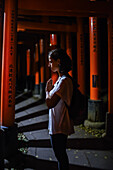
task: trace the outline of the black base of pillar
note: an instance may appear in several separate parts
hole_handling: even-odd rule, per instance
[[[0,159],[0,170],[4,170],[4,159]]]
[[[35,86],[33,94],[34,97],[39,97],[40,93],[40,85],[35,85]]]
[[[3,149],[4,141],[4,133],[3,129],[0,128],[0,169],[3,170],[4,170],[4,157],[3,153],[4,147]]]
[[[45,83],[40,83],[40,96],[41,98],[45,98]]]
[[[28,91],[32,89],[30,89],[31,78],[32,77],[28,76],[26,78],[26,88],[24,88]]]
[[[106,136],[112,138],[113,140],[113,113],[111,113],[107,112],[106,115]]]
[[[102,100],[90,100],[89,98],[88,103],[88,120],[95,122],[103,122],[105,119],[103,113],[103,104]]]
[[[35,81],[35,77],[32,75],[26,77],[26,81],[25,90],[24,91],[26,92],[35,90],[34,89]]]
[[[14,126],[8,127],[0,126],[0,134],[1,132],[0,139],[1,143],[0,148],[1,146],[0,151],[1,152],[2,150],[2,156],[3,158],[7,158],[13,155],[16,155],[18,151],[18,147],[17,143],[18,141],[17,136],[18,132],[17,130],[17,126],[15,123]]]

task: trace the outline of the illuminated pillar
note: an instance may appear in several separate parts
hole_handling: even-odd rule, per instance
[[[2,129],[3,135],[1,140],[3,140],[3,155],[6,157],[10,157],[10,156],[15,154],[16,155],[18,151],[17,144],[17,126],[15,123],[15,95],[16,75],[16,47],[17,43],[16,38],[16,28],[17,22],[16,24],[17,12],[17,1],[15,0],[5,0],[4,20],[3,35],[3,40],[2,59],[2,66],[1,85],[1,124],[2,126],[0,128]]]
[[[4,9],[3,4],[3,0],[1,0],[0,3],[0,81],[1,79],[1,72],[2,58],[2,41],[3,35],[2,37],[3,33],[3,7]],[[0,85],[1,87],[1,82]]]
[[[99,122],[103,121],[102,110],[102,101],[100,99],[100,73],[99,66],[100,62],[98,42],[98,28],[97,17],[90,17],[89,19],[89,23],[90,39],[90,99],[88,101],[88,119],[95,122]]]
[[[50,44],[51,50],[55,49],[57,46],[57,35],[55,34],[50,34]],[[57,73],[53,73],[51,70],[51,77],[53,81],[53,85],[55,83],[58,78],[58,74]]]
[[[48,80],[51,76],[51,72],[49,67],[48,66],[48,52],[49,48],[47,47],[51,44],[48,44],[50,37],[50,35],[46,33],[44,41],[45,43],[45,54],[44,52],[45,58],[45,71],[46,69],[45,74],[45,82],[49,81]]]
[[[2,66],[2,42],[3,38],[2,40],[3,36],[2,37],[3,33],[3,11],[4,9],[3,4],[3,0],[0,0],[0,97],[1,95],[1,74],[2,68],[1,70]],[[3,137],[3,132],[4,131],[0,130],[0,143],[1,149],[0,147],[1,151],[0,156],[1,159],[0,160],[1,170],[5,169],[4,168],[4,164],[3,153],[3,142],[4,144]],[[1,98],[0,100],[0,127],[1,125]]]
[[[28,49],[26,53],[27,59],[27,76],[30,76],[30,49]]]
[[[28,92],[30,89],[30,49],[27,49],[26,54],[26,63],[27,61],[26,65],[27,63],[26,72],[26,89],[23,90],[26,92]]]
[[[39,72],[39,47],[38,42],[35,46],[35,86],[34,93],[34,97],[38,97],[38,96],[40,93],[40,85]]]
[[[40,80],[41,78],[40,83],[40,95],[42,99],[45,95],[45,82],[44,69],[44,43],[43,39],[40,39],[39,43],[40,47]]]
[[[72,44],[71,33],[69,32],[67,33],[66,34],[66,51],[72,61]],[[72,71],[73,70],[69,71],[69,75],[72,76]]]
[[[99,83],[100,78],[99,71],[99,60],[98,49],[99,51],[98,46],[98,31],[97,18],[95,17],[90,17],[89,20],[90,24],[89,22],[90,26],[90,99],[93,100],[98,100],[100,99],[99,90],[100,90]]]
[[[81,18],[77,18],[77,28],[78,26],[77,35],[77,83],[79,84],[79,88],[81,92],[81,93],[85,95],[86,93],[86,89],[85,74],[85,51],[84,36],[83,23],[83,19]]]
[[[111,137],[113,138],[113,16],[110,16],[108,19],[108,110],[106,122],[106,134]]]
[[[0,97],[1,95],[1,74],[2,68],[1,70],[2,64],[2,47],[3,33],[3,11],[4,9],[3,0],[1,0],[0,3]],[[1,115],[0,117],[0,124],[1,122]],[[0,107],[1,107],[1,101],[0,103]],[[1,110],[2,109],[0,109],[0,110]],[[0,114],[1,114],[1,113],[0,112]]]
[[[52,46],[52,49],[55,49],[57,45],[57,35],[55,34],[50,34],[50,46]]]
[[[16,25],[17,7],[17,1],[15,0],[5,0],[5,6],[4,21],[4,25],[3,40],[3,44],[2,63],[2,74],[1,93],[1,122],[3,126],[5,126],[9,127],[14,125],[15,115],[15,92],[16,74],[16,41]]]

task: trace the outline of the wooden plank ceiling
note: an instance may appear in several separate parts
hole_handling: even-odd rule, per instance
[[[40,31],[45,32],[45,31],[56,32],[75,32],[77,31],[76,24],[76,17],[86,17],[93,16],[106,17],[112,14],[113,2],[112,0],[62,0],[56,0],[58,1],[50,0],[18,0],[18,14],[17,31],[20,32],[29,32],[29,31],[35,34],[36,33],[40,34]]]

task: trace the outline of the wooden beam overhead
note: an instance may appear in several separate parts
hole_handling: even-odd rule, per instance
[[[69,25],[59,24],[44,23],[31,22],[27,21],[18,21],[17,25],[17,29],[18,33],[20,31],[31,30],[35,30],[50,31],[59,31],[63,32],[61,31],[66,32],[75,32],[77,31],[76,26],[76,24]]]
[[[53,2],[52,0],[43,0],[39,1],[35,0],[32,0],[32,3],[31,0],[18,0],[18,15],[26,14],[35,15],[41,15],[66,16],[87,16],[100,15],[107,16],[111,14],[112,13],[113,15],[113,2],[112,0],[100,1],[81,0],[58,0]]]

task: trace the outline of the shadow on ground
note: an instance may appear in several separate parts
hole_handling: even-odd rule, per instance
[[[41,159],[37,158],[37,157],[22,153],[23,152],[17,151],[17,153],[9,158],[5,159],[4,164],[4,168],[8,168],[9,169],[14,168],[17,170],[31,169],[36,170],[47,170],[45,169],[52,170],[57,170],[57,163],[56,161]],[[69,138],[67,144],[67,148],[74,149],[79,149],[106,150],[113,149],[113,144],[110,145],[110,142],[105,139],[107,138]],[[32,139],[34,140],[24,141],[18,141],[18,149],[21,148],[27,148],[31,147],[38,148],[51,148],[50,141],[49,139],[42,139],[36,140]],[[22,126],[23,127],[18,127],[18,131],[19,133],[30,132],[36,130],[47,129],[48,127],[48,121],[36,123],[28,125]],[[44,111],[42,111],[33,113],[29,115],[26,115],[16,119],[16,121],[17,123],[28,119],[48,113],[48,110]],[[29,108],[43,103],[43,101],[41,100],[35,102],[16,110],[16,114],[18,114],[20,112]],[[96,169],[98,168],[85,167],[87,166],[74,165],[70,164],[70,170],[85,170]],[[21,96],[19,97],[18,97],[16,102],[18,103],[23,100],[23,97]],[[25,98],[29,97],[30,93],[28,96],[24,96]]]
[[[16,168],[16,170],[23,170],[27,168],[33,169],[36,170],[57,170],[57,162],[54,161],[42,160],[30,155],[26,155],[19,152],[13,157],[11,157],[5,161],[5,165],[4,168]],[[70,163],[70,170],[88,170],[95,169],[97,170],[97,168],[85,167],[86,166],[72,165]]]
[[[5,160],[5,164],[4,167],[7,168],[16,168],[16,170],[23,170],[29,168],[27,169],[41,170],[45,170],[47,169],[52,170],[57,170],[57,162],[55,161],[42,159],[38,159],[37,157],[25,154],[21,153],[23,152],[18,151],[17,154],[9,158],[8,157],[6,162]],[[112,148],[113,147],[109,145],[104,138],[90,138],[84,139],[74,138],[70,139],[70,138],[68,139],[67,148],[76,149],[84,149],[101,150],[107,150]],[[42,147],[45,148],[51,148],[50,141],[49,139],[44,139],[42,140],[36,140],[22,141],[18,141],[18,149],[21,148],[31,147],[38,148]],[[74,165],[70,164],[70,170],[76,170],[74,169],[81,170],[87,170],[92,169],[96,169],[98,168],[85,167],[87,166]],[[44,127],[45,128],[44,122],[40,123],[39,123],[37,127],[34,124],[29,126],[26,126],[25,131],[31,131],[34,129],[33,126],[38,129],[41,129]],[[24,129],[21,131],[24,132]],[[22,126],[21,128],[23,128]],[[40,127],[41,125],[41,128]]]
[[[111,144],[107,143],[105,139],[100,139],[102,138],[98,139],[90,138],[84,139],[79,138],[75,139],[68,139],[67,146],[67,148],[76,149],[82,149],[97,150],[108,150],[113,149],[113,145],[112,144],[110,145]],[[50,140],[48,139],[45,139],[41,140],[30,140],[27,142],[23,141],[19,141],[18,143],[18,147],[20,148],[29,147],[38,147],[49,148],[51,147]]]
[[[11,157],[6,159],[5,161],[4,168],[9,168],[7,169],[14,168],[17,170],[23,170],[29,168],[27,169],[42,170],[48,169],[51,170],[57,170],[57,162],[55,161],[42,159],[38,159],[37,157],[25,154],[19,151],[18,151],[16,155],[14,155]],[[112,144],[111,147],[108,141],[108,144],[105,138],[84,138],[69,138],[67,144],[67,148],[76,149],[83,149],[102,150],[107,150],[113,148]],[[49,139],[40,139],[38,140],[20,141],[18,141],[18,149],[21,148],[27,148],[31,147],[38,148],[42,147],[43,148],[51,148],[50,141]],[[48,122],[46,120],[45,122],[41,122],[36,124],[33,124],[25,126],[18,128],[19,133],[20,132],[23,132],[37,130],[48,128],[47,127]],[[97,169],[95,168],[87,167],[78,165],[74,165],[70,164],[70,170],[75,170],[75,169],[80,170]]]

